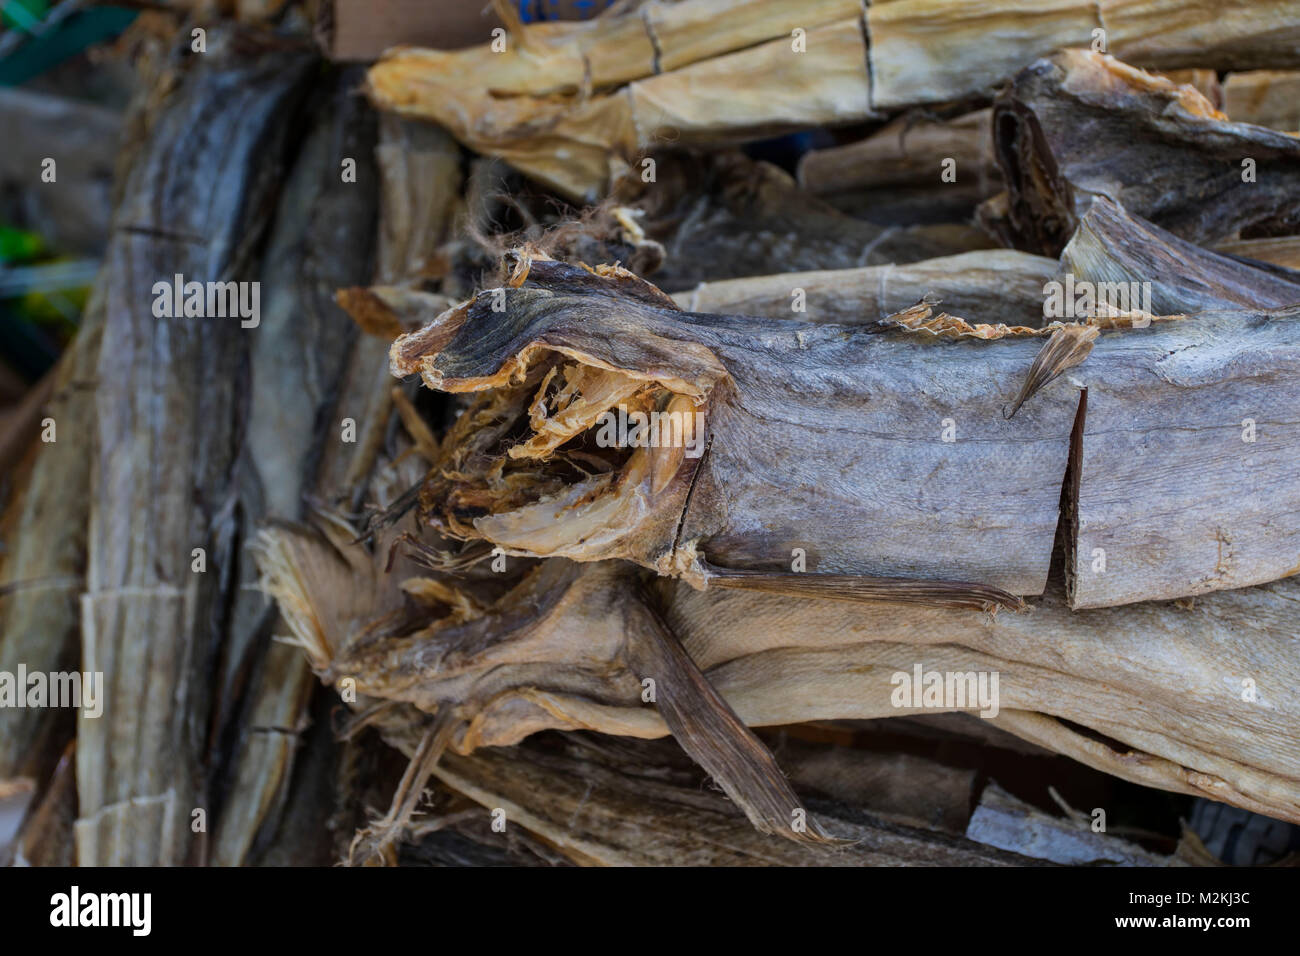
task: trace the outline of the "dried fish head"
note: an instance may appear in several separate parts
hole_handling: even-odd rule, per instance
[[[476,395],[443,444],[448,452],[421,493],[422,514],[436,529],[462,540],[486,539],[509,553],[590,560],[622,556],[653,567],[669,553],[705,440],[710,396],[728,375],[712,351],[699,344],[664,338],[610,339],[596,349],[586,336],[576,335],[596,309],[612,314],[639,304],[676,312],[676,305],[654,286],[617,266],[588,270],[528,254],[516,260],[507,286],[485,291],[393,344],[390,366],[397,376],[419,372],[430,387]],[[528,277],[545,287],[521,288]]]

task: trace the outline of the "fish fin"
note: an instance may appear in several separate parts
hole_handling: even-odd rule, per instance
[[[1082,363],[1092,351],[1093,345],[1100,332],[1096,325],[1062,325],[1055,330],[1036,356],[1021,388],[1008,411],[1004,409],[1004,417],[1010,420],[1030,397],[1065,371]]]
[[[655,679],[657,708],[678,743],[709,774],[745,813],[756,829],[801,843],[825,846],[841,842],[826,834],[814,819],[808,819],[797,796],[766,745],[749,729],[703,674],[665,622],[649,592],[642,587],[639,598],[628,603],[628,645],[632,666],[643,676]]]

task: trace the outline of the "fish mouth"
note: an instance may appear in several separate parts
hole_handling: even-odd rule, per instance
[[[641,443],[636,422],[664,420],[696,423],[706,414],[692,399],[655,384],[553,355],[537,361],[519,385],[498,389],[477,398],[453,428],[447,458],[421,494],[425,513],[443,521],[448,534],[465,539],[484,539],[510,553],[592,560],[620,550],[619,543],[664,504],[666,496],[690,461],[685,443]],[[632,422],[631,435],[619,435],[618,422]]]
[[[486,541],[507,554],[588,561],[622,557],[654,568],[670,560],[676,533],[707,439],[710,392],[726,373],[711,352],[691,343],[664,341],[644,352],[630,353],[620,345],[594,340],[599,323],[582,321],[592,308],[620,313],[676,310],[665,295],[624,269],[586,270],[549,261],[530,263],[534,283],[485,292],[447,312],[425,328],[397,339],[391,353],[393,371],[400,375],[418,371],[431,387],[473,396],[442,444],[442,456],[421,491],[421,518],[449,536],[469,541]]]

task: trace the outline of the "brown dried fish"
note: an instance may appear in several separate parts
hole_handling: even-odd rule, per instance
[[[1286,0],[1233,0],[1229,11],[1202,0],[1052,0],[895,0],[867,5],[847,0],[783,0],[758,4],[688,0],[677,4],[652,3],[583,23],[521,25],[504,4],[497,4],[510,35],[472,49],[452,52],[398,47],[386,54],[369,73],[368,92],[379,108],[437,121],[477,152],[500,157],[569,198],[594,199],[648,148],[668,142],[722,142],[787,130],[860,121],[906,105],[985,98],[997,83],[1033,58],[1064,48],[1096,42],[1139,65],[1157,69],[1205,67],[1220,69],[1300,67],[1296,40],[1300,25]]]
[[[1066,47],[1093,46],[1144,68],[1163,70],[1202,67],[1220,70],[1299,67],[1300,21],[1290,0],[891,0],[869,4],[867,14],[873,86],[873,105],[881,109],[913,104],[959,100],[988,91],[1032,59]]]
[[[658,5],[577,24],[520,25],[503,4],[497,9],[512,27],[510,37],[460,52],[399,48],[388,52],[369,72],[367,90],[376,106],[408,116],[435,120],[475,151],[504,159],[568,198],[591,201],[604,194],[611,181],[653,145],[738,138],[823,123],[842,123],[871,116],[865,42],[858,0],[790,0],[762,5],[689,0],[679,5]],[[803,55],[796,32],[813,55]]]
[[[433,771],[438,780],[483,806],[482,814],[501,807],[508,825],[519,825],[537,834],[576,862],[588,865],[746,866],[1031,865],[1025,857],[936,832],[890,823],[847,806],[818,802],[816,816],[841,843],[834,847],[805,846],[765,838],[738,819],[719,795],[675,777],[653,759],[658,752],[643,745],[630,750],[637,763],[622,768],[579,744],[568,753],[553,754],[528,746],[480,752],[468,757],[449,756]],[[540,792],[549,795],[544,802],[535,798]]]
[[[1300,710],[1290,689],[1300,677],[1289,647],[1299,577],[1268,585],[1222,592],[1199,599],[1193,612],[1165,601],[1073,612],[1058,581],[1023,614],[988,614],[912,604],[878,605],[720,589],[699,591],[682,582],[659,582],[664,623],[734,712],[751,727],[841,718],[877,718],[929,712],[897,697],[895,675],[923,668],[1000,674],[1000,707],[991,724],[1126,780],[1184,793],[1195,793],[1288,820],[1300,820],[1300,764],[1291,742],[1300,727]],[[401,702],[455,720],[448,746],[455,754],[513,744],[542,729],[590,730],[631,737],[663,737],[669,727],[647,700],[675,679],[637,659],[631,648],[644,638],[643,596],[626,564],[549,560],[534,568],[512,561],[512,588],[466,614],[447,611],[482,585],[435,576],[442,599],[403,604],[402,594],[433,594],[410,581],[409,563],[385,576],[383,547],[372,557],[305,532],[269,531],[261,563],[265,585],[277,599],[322,679],[335,686],[350,678],[359,694],[357,706],[389,729],[418,734],[419,721],[379,702]],[[702,749],[720,746],[703,725],[691,721],[674,732]]]

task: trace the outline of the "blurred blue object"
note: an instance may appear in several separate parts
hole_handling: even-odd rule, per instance
[[[613,4],[616,0],[568,0],[563,4],[558,0],[518,0],[517,6],[522,22],[528,23],[578,19],[588,19],[595,16]]]
[[[91,7],[83,9],[76,3],[66,2],[55,7],[44,20],[23,30],[12,30],[0,37],[0,86],[17,86],[37,76],[91,46],[117,36],[136,18],[138,11],[120,7]]]

